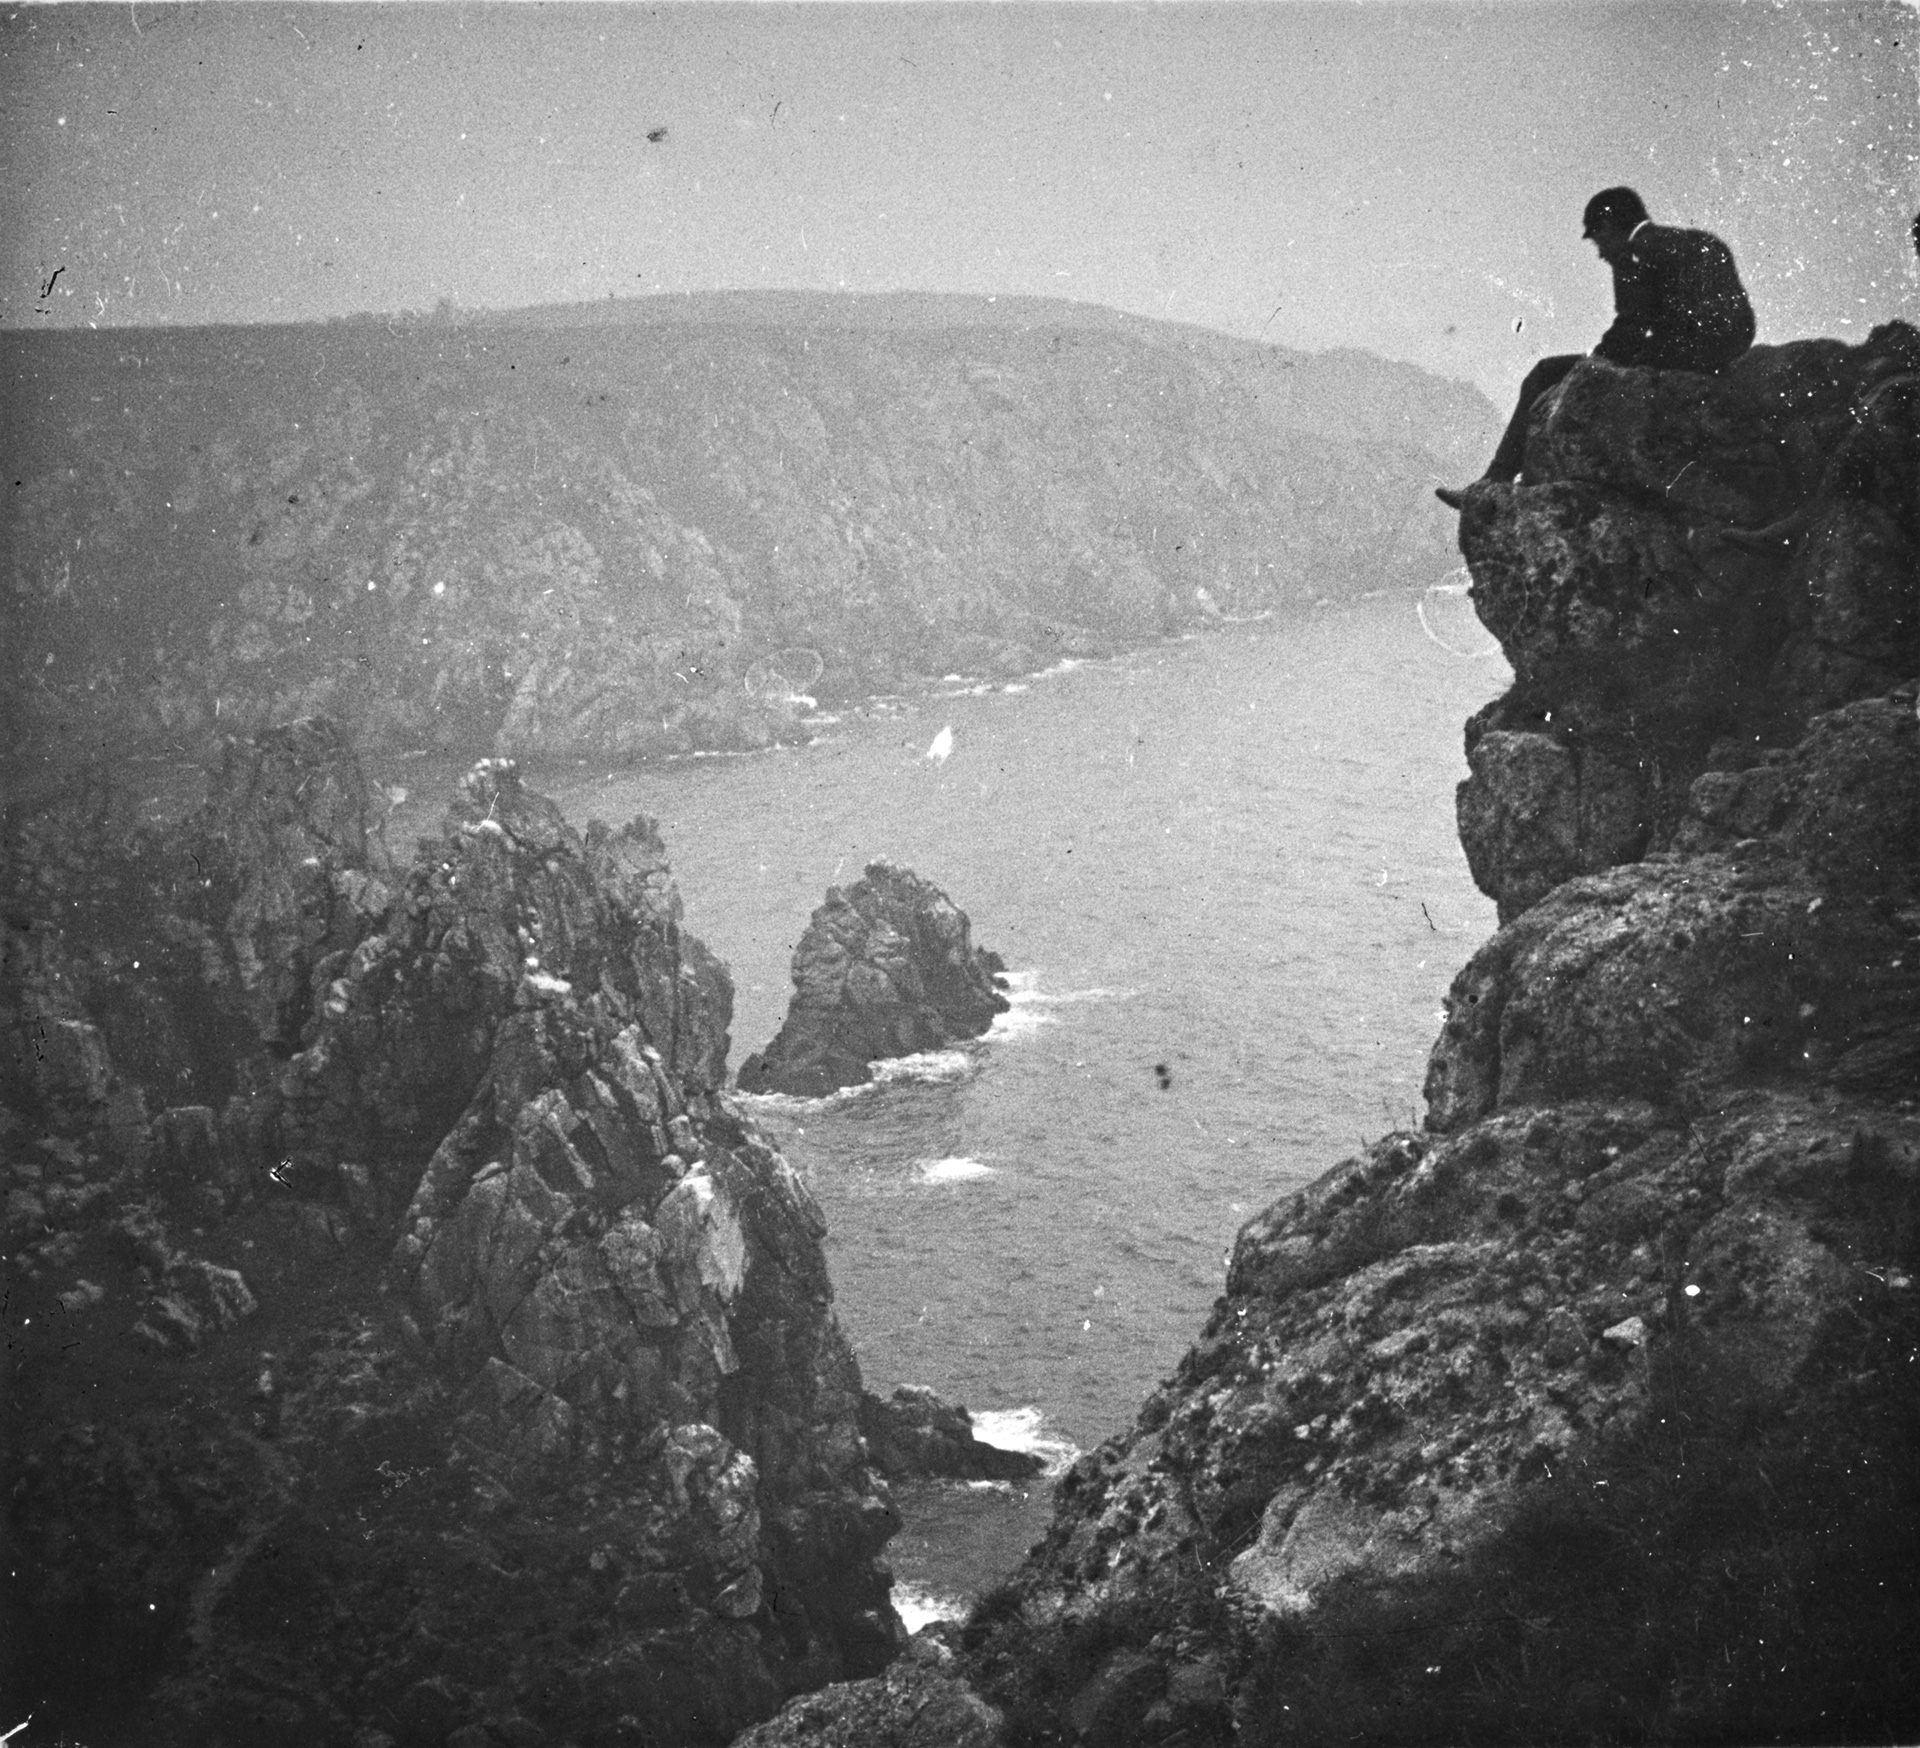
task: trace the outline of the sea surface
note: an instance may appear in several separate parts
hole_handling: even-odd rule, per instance
[[[889,1065],[877,1083],[813,1102],[773,1095],[741,1099],[810,1180],[831,1225],[827,1251],[840,1312],[871,1388],[924,1383],[973,1410],[986,1436],[1063,1460],[1129,1425],[1143,1395],[1178,1362],[1218,1293],[1235,1230],[1254,1213],[1389,1131],[1421,1120],[1424,1065],[1450,978],[1494,927],[1493,906],[1473,888],[1454,830],[1463,719],[1508,683],[1508,671],[1453,589],[1328,608],[989,686],[958,675],[912,698],[881,700],[818,719],[812,745],[609,772],[564,766],[527,772],[577,822],[650,812],[663,826],[691,927],[731,966],[737,985],[733,1064],[768,1041],[784,1016],[791,950],[830,883],[851,883],[875,855],[902,861],[941,886],[1007,963],[1012,1006],[981,1041]],[[891,1551],[910,1619],[956,1610],[1011,1566],[1046,1522],[1045,1483],[1030,1488],[915,1486],[901,1496],[906,1527]]]

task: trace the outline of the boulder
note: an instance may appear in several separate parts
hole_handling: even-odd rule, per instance
[[[733,1748],[825,1748],[826,1744],[861,1744],[863,1748],[1001,1748],[1004,1717],[963,1680],[952,1649],[931,1630],[916,1636],[899,1659],[878,1679],[838,1684],[793,1700],[778,1716],[740,1735]]]
[[[869,863],[861,880],[845,890],[831,887],[795,950],[792,973],[795,990],[783,1027],[765,1050],[747,1057],[738,1074],[741,1090],[817,1096],[869,1079],[875,1061],[936,1049],[987,1030],[996,1014],[1007,1010],[1000,956],[972,945],[969,919],[939,888],[910,870],[883,858]]]

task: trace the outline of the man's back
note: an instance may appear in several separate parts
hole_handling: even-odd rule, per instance
[[[1653,225],[1639,193],[1622,185],[1596,193],[1583,212],[1583,231],[1614,275],[1615,319],[1590,355],[1617,365],[1718,373],[1748,349],[1757,330],[1752,310],[1728,247],[1710,232]],[[1560,354],[1538,359],[1525,378],[1513,413],[1482,480],[1506,483],[1522,473],[1529,427],[1536,404],[1582,362],[1583,354]],[[1436,487],[1440,500],[1456,510],[1465,506],[1466,490]]]
[[[1617,364],[1715,372],[1747,350],[1755,333],[1755,318],[1729,249],[1720,239],[1704,231],[1659,226],[1648,222],[1634,230],[1625,257],[1613,262],[1616,318],[1592,354]]]

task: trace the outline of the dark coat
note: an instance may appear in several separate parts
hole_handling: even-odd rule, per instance
[[[1730,251],[1721,240],[1707,232],[1643,223],[1630,239],[1628,259],[1613,266],[1616,318],[1592,353],[1615,364],[1712,372],[1723,368],[1751,346],[1756,321]]]

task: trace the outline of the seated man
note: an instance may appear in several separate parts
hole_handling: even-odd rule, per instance
[[[1727,245],[1707,232],[1653,225],[1639,195],[1628,187],[1613,187],[1595,195],[1584,210],[1584,232],[1614,272],[1615,319],[1590,355],[1616,364],[1717,373],[1748,349],[1756,332],[1753,313]],[[1524,380],[1516,408],[1482,480],[1509,482],[1521,473],[1528,420],[1536,401],[1582,360],[1578,354],[1541,358]],[[1442,487],[1435,494],[1452,508],[1461,508],[1465,491]]]

